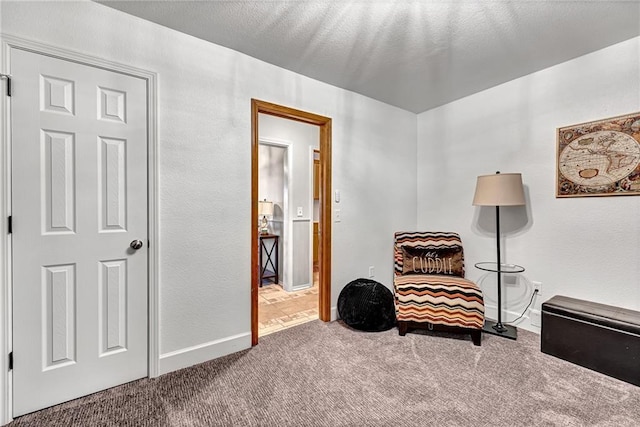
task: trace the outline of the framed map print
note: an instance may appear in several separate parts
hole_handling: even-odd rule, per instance
[[[557,169],[556,198],[571,197],[627,195],[640,195],[640,112],[633,114],[559,128],[557,132]]]

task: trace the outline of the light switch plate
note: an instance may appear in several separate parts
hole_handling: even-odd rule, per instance
[[[335,209],[334,218],[334,222],[341,222],[341,213],[340,209]]]

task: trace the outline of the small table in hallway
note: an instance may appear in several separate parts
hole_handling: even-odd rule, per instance
[[[277,284],[279,281],[279,273],[278,264],[279,266],[278,254],[279,236],[272,234],[260,234],[259,237],[260,244],[259,245],[259,261],[260,267],[259,286],[261,287],[265,284],[273,283]],[[269,241],[272,241],[270,247],[265,243]]]

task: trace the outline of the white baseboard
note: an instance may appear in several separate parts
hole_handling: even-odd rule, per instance
[[[160,355],[159,366],[159,371],[160,375],[181,369],[211,360],[252,347],[251,346],[251,333],[244,333],[183,349]]]
[[[338,319],[338,317],[337,306],[336,308],[335,306],[331,308],[331,321],[334,321]]]
[[[303,284],[292,287],[291,291],[293,292],[308,289],[312,287],[312,283],[307,283]]]

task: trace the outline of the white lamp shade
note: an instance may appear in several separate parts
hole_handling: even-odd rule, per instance
[[[266,201],[259,201],[258,212],[259,215],[264,216],[269,216],[273,215],[274,208],[273,206],[273,202],[268,201],[264,200]]]
[[[478,176],[475,193],[473,201],[473,205],[478,206],[516,206],[525,204],[525,200],[521,174],[519,173],[497,173],[492,175]]]

